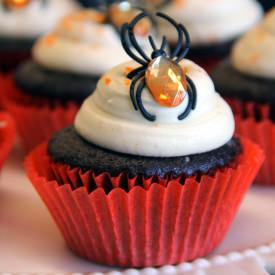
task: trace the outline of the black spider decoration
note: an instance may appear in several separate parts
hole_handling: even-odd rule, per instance
[[[41,2],[42,6],[46,5],[48,1],[49,0],[27,0],[19,2],[18,1],[10,0],[2,0],[2,5],[5,10],[10,11],[20,9],[22,9],[28,6],[31,2],[36,1],[37,1]]]
[[[174,68],[177,75],[176,81],[180,80],[182,83],[182,87],[186,86],[186,92],[189,100],[186,108],[183,113],[178,116],[179,121],[185,119],[196,106],[197,94],[196,88],[193,82],[188,76],[183,74],[181,67],[177,64],[183,59],[184,59],[190,49],[190,38],[189,34],[183,25],[179,24],[165,14],[159,12],[155,14],[161,18],[166,20],[176,28],[178,35],[178,40],[176,46],[170,56],[164,51],[167,45],[167,40],[165,36],[163,36],[161,47],[158,50],[151,35],[148,38],[153,50],[151,60],[138,44],[133,31],[134,28],[139,21],[148,16],[147,12],[142,12],[134,18],[130,24],[126,23],[123,26],[121,30],[121,39],[123,47],[128,55],[142,66],[130,72],[127,77],[132,80],[130,87],[130,98],[136,111],[140,110],[141,114],[149,121],[156,121],[156,116],[148,112],[145,108],[142,101],[142,93],[146,85],[153,96],[153,94],[147,76],[148,70],[158,62],[165,61],[170,67],[170,71]],[[160,81],[157,77],[152,81]],[[167,83],[163,83],[164,90]],[[133,47],[136,51],[136,53],[132,52]],[[185,45],[183,41],[185,35]]]

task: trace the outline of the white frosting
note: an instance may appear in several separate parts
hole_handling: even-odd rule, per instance
[[[23,9],[14,10],[8,11],[4,9],[0,0],[0,36],[34,38],[50,30],[57,22],[60,18],[67,14],[71,12],[78,7],[73,0],[48,0],[48,2],[44,7],[41,3],[41,1],[34,0],[27,6]]]
[[[120,37],[114,27],[108,24],[97,23],[88,18],[94,13],[92,10],[84,10],[61,20],[55,30],[50,34],[40,39],[33,48],[33,56],[36,61],[43,66],[50,69],[92,75],[101,75],[116,65],[129,60],[128,56],[123,49],[121,45]],[[145,40],[140,38],[138,43],[143,45],[144,50],[149,43],[145,44]],[[80,12],[84,14],[83,16],[79,16]]]
[[[191,35],[192,43],[197,45],[223,42],[228,41],[237,37],[248,30],[259,21],[263,14],[262,9],[256,0],[175,0],[172,4],[167,7],[163,11],[173,17],[177,21],[183,23]],[[169,26],[162,20],[164,31],[170,40],[171,41],[175,42],[177,38],[176,33],[168,30]]]
[[[252,75],[275,79],[275,7],[267,16],[260,25],[253,29],[237,42],[233,49],[232,54],[232,62],[234,67],[238,70],[244,73]]]
[[[177,117],[183,112],[186,107],[188,100],[184,100],[182,104],[175,108],[165,108],[157,104],[146,87],[142,97],[145,108],[158,118],[155,122],[148,121],[143,117],[139,111],[135,111],[130,100],[129,91],[129,81],[126,77],[127,68],[132,68],[136,67],[135,62],[125,63],[114,68],[103,76],[99,82],[96,91],[83,104],[75,120],[75,126],[79,134],[88,141],[111,150],[124,153],[137,155],[157,157],[166,157],[181,156],[206,152],[220,147],[226,143],[232,138],[234,131],[234,119],[231,109],[215,90],[213,83],[205,71],[191,61],[185,60],[181,64],[187,72],[187,74],[194,82],[196,86],[198,99],[196,109],[192,111],[186,119],[179,121]]]

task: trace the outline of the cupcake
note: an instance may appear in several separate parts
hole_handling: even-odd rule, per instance
[[[259,0],[259,1],[263,7],[265,11],[269,11],[271,9],[275,6],[275,1],[273,0]]]
[[[275,136],[275,98],[274,94],[275,84],[275,51],[274,47],[275,39],[275,8],[267,16],[260,25],[256,27],[248,33],[236,43],[232,51],[231,58],[225,61],[218,66],[212,75],[217,88],[223,96],[227,98],[232,107],[235,114],[237,125],[237,132],[242,135],[246,136],[261,146],[264,150],[266,154],[266,160],[257,178],[257,183],[267,185],[275,185],[275,163],[274,159],[275,149],[273,151]]]
[[[236,0],[232,1],[224,0],[211,1],[199,0],[175,0],[163,10],[178,21],[183,23],[189,31],[192,39],[192,48],[190,54],[191,58],[208,71],[211,71],[218,61],[229,54],[230,49],[234,40],[247,31],[259,21],[262,16],[262,9],[256,0]],[[168,40],[174,45],[176,40],[176,33],[170,30],[164,24],[163,28],[163,32],[167,33]]]
[[[129,59],[122,49],[119,35],[114,25],[104,23],[105,15],[92,9],[88,9],[76,12],[62,19],[53,31],[37,41],[33,49],[33,58],[23,64],[16,70],[15,75],[7,79],[4,89],[4,106],[15,118],[23,145],[27,151],[51,136],[55,132],[74,122],[74,117],[81,103],[95,88],[98,80],[104,72],[117,64]],[[149,23],[147,19],[140,22],[134,32],[139,32],[140,41],[144,41],[140,32],[149,30]],[[119,15],[114,19],[120,19]]]
[[[12,149],[15,138],[15,125],[13,120],[10,115],[6,114],[7,113],[0,112],[0,169],[1,169],[11,150]]]
[[[239,207],[241,200],[252,182],[263,160],[263,154],[259,148],[248,140],[234,136],[234,119],[230,107],[215,91],[212,81],[204,70],[190,60],[183,59],[188,51],[188,42],[185,48],[179,38],[180,51],[173,52],[175,59],[166,55],[164,39],[160,50],[151,39],[153,60],[145,61],[139,60],[143,67],[132,61],[121,64],[108,71],[100,80],[94,93],[85,101],[77,115],[74,125],[67,128],[56,134],[50,141],[39,146],[27,157],[25,164],[27,173],[32,183],[47,206],[70,248],[77,254],[99,264],[126,267],[160,266],[167,264],[176,264],[204,256],[213,250],[223,239]],[[138,45],[134,45],[128,40],[129,24],[122,27],[122,41],[125,49],[134,60],[138,60]],[[189,35],[176,22],[162,14],[157,15],[168,20],[177,28],[180,36]]]
[[[32,46],[36,38],[48,31],[55,25],[58,19],[76,8],[78,6],[71,0],[58,0],[60,1],[52,0],[23,0],[19,1],[13,0],[2,0],[0,3],[0,71],[5,72],[11,70],[20,62],[28,57]]]

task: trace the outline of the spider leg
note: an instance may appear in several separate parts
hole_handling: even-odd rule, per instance
[[[185,119],[189,114],[191,111],[195,109],[196,105],[197,97],[197,93],[196,88],[193,81],[187,76],[187,84],[188,88],[187,91],[189,97],[189,101],[186,108],[184,112],[178,116],[178,119],[181,120]]]
[[[145,17],[151,17],[145,12],[143,12],[134,18],[134,19],[129,25],[129,38],[134,47],[139,54],[148,62],[150,62],[151,61],[149,57],[146,54],[143,49],[139,46],[137,41],[135,37],[134,30],[134,28],[139,22],[141,20]]]
[[[128,40],[127,34],[129,30],[129,26],[128,23],[126,23],[122,26],[121,33],[121,39],[122,45],[127,54],[134,60],[144,66],[147,65],[147,62],[142,59],[134,54],[131,50],[131,45]]]
[[[136,73],[131,83],[130,88],[130,97],[132,102],[135,109],[136,110],[138,110],[138,106],[136,101],[135,92],[137,82],[143,77],[146,69],[142,71]]]
[[[147,66],[144,66],[137,68],[130,72],[127,76],[127,78],[132,79],[140,72],[145,72],[147,70]]]
[[[150,34],[148,38],[152,48],[154,51],[158,49],[157,48],[152,36]]]
[[[178,33],[178,40],[176,44],[176,46],[170,57],[172,59],[176,56],[178,55],[182,48],[183,35],[182,30],[177,22],[165,14],[158,12],[156,15],[166,20],[173,25],[176,29]]]
[[[160,50],[163,50],[163,52],[166,47],[167,45],[167,40],[166,36],[163,36],[162,44],[161,45]]]
[[[145,108],[142,102],[142,93],[146,85],[144,77],[143,79],[141,79],[139,84],[137,88],[136,96],[136,100],[137,104],[138,107],[141,112],[141,113],[144,117],[145,118],[150,121],[154,121],[156,120],[156,116],[149,113]]]
[[[188,85],[189,83],[190,88],[193,92],[193,100],[192,109],[194,110],[196,108],[197,100],[197,90],[195,85],[193,81],[190,77],[186,76],[187,80]]]
[[[177,63],[181,61],[183,59],[184,59],[188,52],[189,52],[190,48],[191,40],[190,41],[190,36],[187,30],[186,29],[183,25],[179,25],[181,29],[185,35],[186,40],[186,44],[184,48],[183,49],[182,53],[180,53],[180,54],[175,61]]]

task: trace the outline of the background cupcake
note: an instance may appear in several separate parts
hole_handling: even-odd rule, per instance
[[[228,54],[230,50],[233,41],[247,31],[259,21],[262,15],[262,10],[259,4],[254,0],[235,0],[231,1],[225,0],[210,1],[200,0],[175,0],[163,10],[172,17],[186,26],[190,33],[192,41],[192,49],[190,55],[191,57],[207,70],[211,70],[220,59]],[[166,24],[163,28],[163,32],[167,33],[168,38],[171,43],[174,44],[176,40],[176,32],[167,29]]]
[[[1,169],[11,150],[13,146],[15,138],[15,124],[13,120],[10,115],[6,114],[7,113],[0,112],[0,169]]]
[[[58,0],[60,1],[52,0],[25,0],[21,1],[9,0],[2,0],[0,3],[0,71],[8,71],[16,66],[20,62],[28,57],[31,48],[36,38],[48,31],[55,25],[58,19],[68,13],[77,8],[77,4],[71,0]]]
[[[236,116],[237,126],[237,130],[239,133],[247,136],[259,144],[266,151],[267,158],[256,182],[264,184],[275,184],[275,164],[274,157],[275,153],[274,149],[275,131],[274,120],[275,122],[275,94],[274,96],[275,82],[275,8],[267,16],[262,23],[247,34],[237,42],[233,49],[230,60],[226,60],[217,67],[213,74],[213,78],[217,88],[221,93],[229,99]]]
[[[86,99],[79,112],[74,125],[55,135],[49,142],[40,146],[31,153],[26,162],[27,173],[33,184],[48,207],[70,248],[78,254],[97,263],[117,266],[138,267],[174,264],[204,256],[220,243],[229,227],[242,199],[258,170],[263,157],[257,146],[244,139],[240,140],[234,137],[234,118],[229,106],[215,91],[213,84],[206,72],[191,61],[185,60],[178,65],[162,55],[154,60],[145,72],[148,87],[144,87],[144,81],[140,79],[136,93],[130,98],[130,90],[136,78],[131,81],[127,75],[138,67],[135,62],[124,63],[107,72],[101,79],[93,95]],[[177,88],[178,93],[174,94],[175,76],[179,80]],[[164,53],[155,48],[153,56]],[[162,78],[165,70],[170,72]],[[162,93],[164,86],[167,93]]]
[[[273,0],[259,0],[259,1],[265,10],[266,11],[270,10],[271,9],[275,6],[275,1]]]
[[[21,65],[12,77],[7,78],[4,88],[4,106],[15,118],[24,147],[28,150],[48,138],[55,132],[72,123],[79,106],[86,97],[94,90],[98,80],[103,73],[115,65],[129,59],[122,49],[118,32],[115,26],[105,22],[105,15],[92,9],[88,9],[76,12],[62,19],[55,29],[50,33],[38,40],[33,49],[33,59]],[[151,26],[148,20],[140,22],[135,30],[139,35],[138,41],[143,42],[141,32],[150,30]]]

